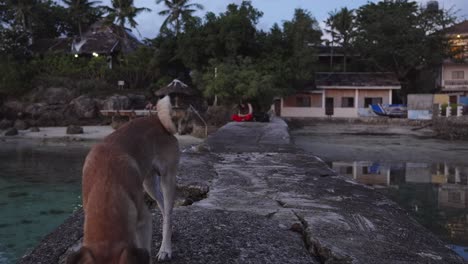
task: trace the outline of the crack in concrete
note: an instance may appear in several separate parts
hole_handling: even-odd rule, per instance
[[[324,264],[329,263],[353,263],[352,258],[348,256],[343,257],[337,256],[333,253],[332,249],[331,249],[320,244],[320,242],[312,238],[310,234],[306,231],[309,229],[309,225],[305,218],[298,213],[293,211],[293,212],[296,217],[300,222],[302,226],[302,232],[299,232],[302,236],[304,244],[309,254],[319,262]],[[297,231],[296,227],[293,231]]]

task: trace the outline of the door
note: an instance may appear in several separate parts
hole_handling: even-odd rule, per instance
[[[280,117],[281,115],[281,100],[277,99],[274,102],[274,108],[276,116]]]
[[[328,116],[333,116],[334,114],[334,98],[332,97],[328,97],[326,98],[325,107],[325,114]]]

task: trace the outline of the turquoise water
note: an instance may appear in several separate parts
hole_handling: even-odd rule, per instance
[[[80,186],[81,178],[81,168],[89,147],[72,145],[56,145],[52,146],[20,143],[10,143],[0,142],[0,149],[0,263],[14,263],[29,250],[33,248],[43,237],[52,231],[66,219],[81,203],[81,190]]]

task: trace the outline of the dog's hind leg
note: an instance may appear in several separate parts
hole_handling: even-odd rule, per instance
[[[172,241],[171,243],[172,235],[172,212],[174,203],[175,195],[176,175],[177,165],[175,165],[174,168],[169,169],[166,174],[161,176],[161,188],[163,196],[163,206],[162,210],[163,218],[163,238],[161,246],[158,255],[158,260],[162,261],[171,259],[172,255]]]
[[[154,170],[150,175],[146,177],[143,183],[143,186],[145,190],[150,197],[157,202],[159,209],[160,209],[162,213],[164,209],[164,198],[161,189],[161,176],[160,176],[158,171]]]

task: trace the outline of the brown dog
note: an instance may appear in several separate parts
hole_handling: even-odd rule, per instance
[[[111,263],[149,263],[150,259],[152,231],[152,221],[151,214],[144,202],[143,189],[157,202],[163,216],[163,239],[158,255],[158,260],[166,260],[171,258],[172,251],[171,246],[171,217],[174,200],[176,175],[179,159],[179,151],[177,139],[173,135],[176,130],[171,118],[171,105],[168,95],[157,103],[157,115],[136,119],[126,124],[104,139],[103,143],[95,145],[87,156],[83,169],[83,206],[85,215],[83,247],[68,258],[68,264],[83,263],[94,263],[98,264]]]

